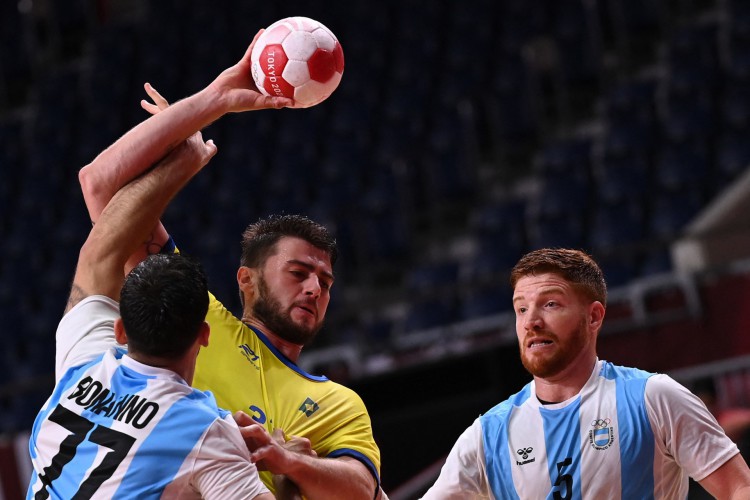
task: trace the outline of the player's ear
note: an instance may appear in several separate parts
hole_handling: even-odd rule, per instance
[[[605,314],[605,308],[602,303],[598,301],[594,301],[590,307],[589,322],[590,326],[594,331],[598,333],[601,328]]]
[[[122,320],[119,316],[114,323],[114,328],[115,338],[117,343],[122,345],[126,345],[128,343],[127,334],[126,334]]]
[[[240,266],[237,272],[237,280],[240,292],[241,298],[243,302],[243,307],[245,302],[252,302],[257,293],[257,283],[258,271],[257,269],[244,266]]]
[[[200,327],[199,336],[199,342],[202,347],[206,347],[209,345],[210,327],[208,323],[205,320]]]

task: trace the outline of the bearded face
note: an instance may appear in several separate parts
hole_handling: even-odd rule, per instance
[[[524,367],[537,378],[548,379],[576,372],[580,362],[588,366],[596,357],[596,337],[603,317],[604,307],[598,302],[592,301],[577,291],[573,285],[557,274],[551,273],[523,276],[516,282],[513,301],[516,318],[516,332],[519,344],[520,356]]]
[[[305,345],[312,341],[323,326],[323,320],[312,321],[294,320],[291,311],[295,308],[307,308],[312,307],[304,302],[295,302],[286,306],[279,300],[271,294],[270,290],[262,272],[258,278],[258,296],[253,305],[253,315],[264,324],[271,332],[289,342],[300,345]]]
[[[528,332],[524,338],[519,341],[520,356],[525,369],[536,377],[545,378],[553,377],[570,365],[587,345],[589,335],[586,329],[586,321],[583,317],[577,326],[566,332],[554,332],[547,330],[543,330]]]

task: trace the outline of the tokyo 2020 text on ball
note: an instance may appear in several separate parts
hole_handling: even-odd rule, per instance
[[[294,107],[303,108],[317,104],[329,97],[340,83],[344,68],[343,50],[337,38],[326,26],[310,18],[297,16],[279,20],[268,27],[259,37],[251,54],[252,76],[259,90],[266,95],[274,95],[292,98],[295,102]]]

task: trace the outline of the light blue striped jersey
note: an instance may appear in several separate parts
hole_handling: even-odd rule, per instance
[[[227,412],[218,408],[211,394],[193,389],[174,371],[142,364],[127,356],[124,348],[115,346],[112,325],[118,314],[117,303],[105,297],[95,296],[84,300],[65,315],[58,328],[57,386],[35,420],[30,439],[30,450],[34,471],[27,494],[27,499],[72,498],[142,499],[167,497],[196,498],[250,498],[267,491],[260,481],[235,423]]]
[[[561,403],[544,405],[535,397],[535,382],[529,383],[519,392],[481,416],[457,441],[436,483],[424,498],[567,499],[685,499],[688,488],[688,476],[701,480],[739,452],[736,445],[726,437],[718,424],[699,399],[666,375],[658,375],[598,360],[591,377],[576,396]]]

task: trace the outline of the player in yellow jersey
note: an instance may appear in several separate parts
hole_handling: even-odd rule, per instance
[[[277,444],[277,452],[258,457],[263,480],[271,490],[293,483],[307,499],[345,500],[386,498],[379,485],[380,455],[373,438],[370,420],[363,401],[353,391],[332,381],[306,373],[295,364],[303,347],[321,328],[330,298],[336,252],[335,241],[323,227],[299,215],[268,218],[250,226],[243,236],[243,260],[236,275],[244,305],[242,318],[236,318],[212,296],[207,319],[212,331],[209,346],[199,353],[194,386],[214,392],[219,406],[250,416],[237,415],[267,429],[265,436],[280,428],[288,438],[297,437],[309,440],[313,455],[296,439]],[[121,186],[145,171],[168,151],[226,113],[291,105],[290,99],[265,97],[258,93],[250,75],[249,55],[255,40],[241,60],[223,72],[204,89],[186,99],[180,113],[158,113],[169,105],[148,83],[145,88],[155,103],[142,101],[142,107],[156,115],[136,126],[80,171],[79,178],[92,222],[97,220],[107,202]],[[149,240],[127,265],[132,267],[149,253],[174,250],[174,244],[160,222]]]
[[[251,225],[243,235],[241,267],[238,271],[238,280],[243,302],[243,318],[239,320],[212,296],[207,319],[212,329],[212,342],[199,355],[194,386],[215,392],[219,406],[235,410],[243,410],[270,431],[280,427],[287,435],[302,436],[310,440],[318,456],[331,458],[338,457],[358,466],[364,463],[374,479],[379,476],[379,451],[373,439],[369,416],[361,399],[352,390],[319,376],[310,375],[296,365],[302,347],[313,338],[322,325],[334,279],[332,265],[336,255],[335,242],[323,227],[302,216],[285,215],[267,218]]]

